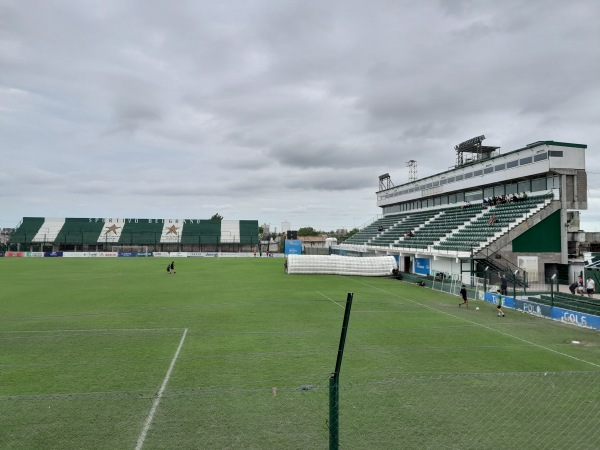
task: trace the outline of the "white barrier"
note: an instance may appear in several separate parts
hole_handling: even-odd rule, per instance
[[[371,276],[382,276],[391,275],[393,269],[397,268],[397,264],[394,256],[364,257],[353,257],[334,255],[288,255],[287,270],[289,274],[327,274],[348,275]]]

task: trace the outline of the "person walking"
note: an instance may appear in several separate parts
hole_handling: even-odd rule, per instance
[[[172,274],[175,274],[176,273],[174,267],[174,261],[172,261],[170,265],[170,270]]]
[[[463,300],[464,301],[457,306],[461,307],[462,305],[466,305],[468,310],[468,303],[467,292],[465,284],[462,284],[461,289],[459,293]]]
[[[502,309],[502,295],[500,291],[501,290],[497,290],[497,304],[498,316],[505,317],[505,314]]]

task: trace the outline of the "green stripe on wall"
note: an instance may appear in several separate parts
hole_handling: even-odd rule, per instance
[[[512,252],[561,252],[561,232],[560,209],[516,238],[512,242]]]

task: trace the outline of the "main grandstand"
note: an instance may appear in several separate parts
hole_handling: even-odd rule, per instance
[[[41,251],[46,252],[67,251],[100,252],[104,251],[143,250],[150,252],[239,251],[250,251],[259,244],[258,227],[258,220],[211,220],[189,219],[85,218],[60,218],[24,217],[10,239],[9,248],[16,251]]]
[[[587,208],[587,178],[585,168],[585,145],[551,141],[539,141],[513,151],[501,153],[498,147],[483,146],[484,135],[456,145],[456,164],[447,171],[396,186],[392,182],[389,174],[380,176],[376,203],[382,210],[382,216],[334,249],[335,254],[392,255],[396,257],[400,271],[425,275],[440,272],[464,277],[480,275],[484,272],[514,274],[523,282],[541,282],[554,274],[565,280],[583,263],[569,260],[568,232],[579,230],[579,210]]]

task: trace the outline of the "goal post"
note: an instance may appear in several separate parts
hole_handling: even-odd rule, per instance
[[[140,245],[132,245],[128,246],[112,246],[112,252],[129,253],[135,253],[139,255],[141,254],[144,256],[149,256],[148,251],[148,246]]]

